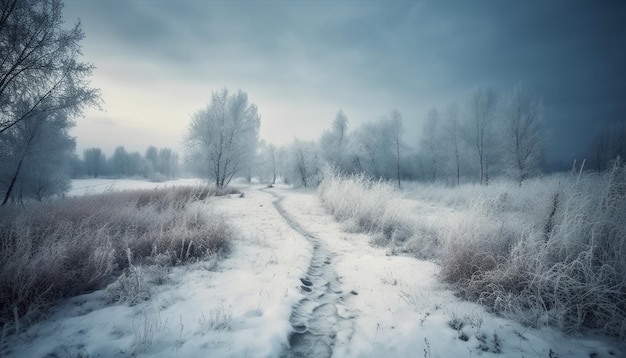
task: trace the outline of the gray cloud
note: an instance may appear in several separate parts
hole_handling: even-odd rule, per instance
[[[548,124],[554,135],[548,147],[551,159],[568,160],[583,150],[599,122],[625,120],[626,73],[625,24],[626,6],[620,2],[550,1],[525,1],[362,2],[198,1],[66,1],[67,19],[81,18],[87,36],[84,42],[85,51],[103,76],[118,77],[117,85],[141,83],[146,86],[189,81],[195,88],[204,85],[213,90],[229,84],[247,91],[249,87],[273,103],[325,106],[329,118],[297,118],[304,121],[324,121],[322,128],[332,120],[335,111],[342,106],[353,124],[374,119],[396,107],[403,112],[409,135],[419,132],[422,119],[431,105],[442,106],[453,100],[461,101],[475,86],[490,86],[501,92],[520,82],[542,97],[548,112]],[[272,118],[276,122],[297,120],[293,118]],[[263,104],[252,99],[263,113]],[[186,108],[186,114],[198,108]],[[306,111],[300,110],[299,114],[306,117]]]

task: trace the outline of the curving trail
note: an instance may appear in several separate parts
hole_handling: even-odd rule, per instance
[[[320,239],[305,230],[283,207],[281,203],[283,198],[277,194],[268,192],[278,199],[273,202],[274,207],[293,229],[309,241],[313,247],[313,254],[305,277],[301,277],[301,289],[305,297],[294,306],[290,320],[293,330],[289,338],[289,346],[282,352],[281,357],[310,357],[315,358],[328,357],[332,356],[338,325],[343,319],[337,312],[343,306],[339,303],[343,300],[341,285],[336,272],[332,264],[334,254],[325,247]]]

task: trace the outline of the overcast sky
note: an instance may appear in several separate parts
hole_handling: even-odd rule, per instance
[[[80,19],[86,36],[82,43],[84,59],[97,67],[92,84],[102,90],[105,112],[88,111],[72,132],[78,139],[78,151],[97,145],[110,154],[116,145],[143,152],[149,144],[181,150],[181,142],[191,115],[209,102],[211,92],[226,87],[232,90],[243,89],[260,110],[262,139],[282,146],[295,139],[316,139],[341,109],[347,114],[351,128],[386,115],[395,107],[402,113],[406,129],[405,142],[415,147],[424,117],[433,105],[442,108],[454,100],[462,105],[473,88],[490,87],[501,94],[520,82],[543,99],[550,136],[548,159],[568,161],[585,150],[594,132],[609,121],[626,121],[626,2],[614,1],[324,1],[94,1],[65,0],[65,15],[68,25]]]

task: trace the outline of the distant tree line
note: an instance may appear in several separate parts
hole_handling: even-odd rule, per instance
[[[325,169],[331,167],[346,174],[363,173],[373,178],[394,181],[399,187],[402,180],[435,181],[455,185],[465,182],[475,182],[486,186],[493,178],[505,176],[521,184],[529,178],[541,174],[545,167],[543,150],[548,134],[544,126],[545,113],[541,98],[521,85],[517,85],[501,94],[486,88],[475,88],[461,103],[453,102],[442,108],[432,107],[425,112],[420,139],[412,144],[402,138],[405,133],[402,114],[396,108],[376,121],[350,128],[347,114],[340,110],[328,129],[316,140],[304,141],[296,138],[291,144],[280,147],[258,140],[259,117],[255,106],[249,102],[245,92],[230,93],[227,89],[213,93],[211,102],[193,116],[186,138],[186,164],[197,173],[213,181],[219,186],[225,185],[235,176],[254,178],[271,184],[279,180],[299,186],[317,186]],[[598,135],[587,156],[589,163],[586,168],[602,170],[618,156],[623,156],[626,149],[626,127],[623,122],[606,129]]]
[[[316,186],[325,167],[332,167],[344,173],[363,173],[374,178],[395,181],[399,187],[401,180],[442,181],[454,185],[470,180],[485,185],[495,176],[507,176],[521,183],[528,178],[541,172],[543,142],[547,136],[544,127],[544,112],[541,99],[519,85],[498,96],[493,90],[479,88],[473,91],[462,104],[452,103],[443,109],[433,107],[426,112],[420,139],[415,143],[407,143],[403,138],[404,130],[402,114],[395,109],[379,120],[363,124],[351,130],[347,114],[342,111],[338,112],[330,127],[316,140],[307,142],[296,139],[289,145],[278,148],[270,144],[260,143],[253,171],[262,181],[275,182],[277,177],[295,185]]]
[[[602,128],[594,138],[588,152],[587,157],[589,162],[587,167],[599,171],[606,169],[612,164],[615,158],[619,157],[623,160],[626,159],[626,118],[622,121],[609,124]]]
[[[71,174],[73,178],[90,177],[96,178],[101,177],[113,177],[117,178],[126,177],[140,177],[156,181],[174,178],[179,175],[179,158],[178,153],[169,148],[157,148],[154,146],[149,146],[144,155],[139,152],[128,152],[122,145],[115,148],[112,156],[108,158],[106,156],[100,148],[89,148],[84,150],[82,158],[75,156],[72,161]]]

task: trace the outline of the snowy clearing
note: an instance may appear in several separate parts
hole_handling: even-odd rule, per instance
[[[161,182],[151,182],[143,180],[127,179],[121,179],[94,178],[90,179],[78,179],[72,180],[70,189],[65,195],[69,196],[90,195],[111,191],[146,189],[160,188],[187,185],[203,184],[207,182],[199,179],[178,179]]]
[[[241,189],[245,196],[233,195],[209,199],[212,210],[223,213],[238,233],[231,255],[215,268],[202,263],[169,269],[163,284],[153,286],[152,299],[131,307],[119,304],[107,304],[104,290],[64,300],[47,321],[32,327],[20,337],[10,337],[12,350],[0,353],[9,357],[80,356],[122,357],[131,356],[158,357],[259,357],[302,356],[325,357],[330,351],[333,357],[463,357],[486,356],[515,357],[621,357],[625,352],[600,337],[582,336],[570,337],[551,329],[531,329],[486,312],[481,306],[458,299],[437,277],[438,266],[434,263],[401,256],[389,256],[386,250],[370,246],[368,235],[348,232],[323,209],[315,192],[278,188],[246,187]],[[305,351],[293,348],[299,344],[292,334],[325,327],[333,332],[312,332],[326,335],[326,339],[303,341],[327,346]],[[80,195],[77,190],[114,187],[127,189],[129,184],[85,182],[76,181],[72,193]],[[449,215],[453,212],[446,207],[421,207],[434,215]],[[335,278],[325,273],[312,277],[316,272],[310,268],[328,266]],[[294,308],[303,307],[298,317],[293,317]]]

